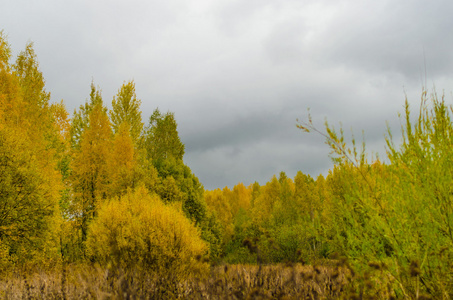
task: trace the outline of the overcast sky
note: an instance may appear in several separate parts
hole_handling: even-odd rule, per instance
[[[258,0],[178,0],[152,1],[43,0],[39,1],[1,0],[0,5],[0,28],[6,33],[15,55],[23,49],[28,41],[33,41],[52,101],[63,100],[71,113],[88,99],[92,80],[101,88],[104,101],[110,108],[112,99],[124,81],[134,79],[138,97],[142,102],[143,117],[146,124],[154,108],[175,113],[181,139],[186,146],[185,162],[199,178],[206,189],[232,187],[239,182],[264,184],[275,174],[284,171],[292,178],[300,170],[315,177],[333,167],[323,137],[313,134],[305,134],[296,128],[296,118],[305,119],[309,107],[315,123],[321,130],[325,119],[337,126],[341,121],[347,134],[351,128],[359,138],[363,129],[368,150],[385,156],[384,137],[387,120],[397,136],[400,128],[397,112],[403,112],[405,94],[414,106],[418,105],[423,84],[445,92],[447,101],[451,104],[453,85],[453,1],[404,0],[399,1],[375,0],[348,1]]]

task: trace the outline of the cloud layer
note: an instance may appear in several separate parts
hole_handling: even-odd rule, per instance
[[[175,112],[181,137],[186,146],[185,160],[207,189],[230,187],[239,182],[246,184],[256,181],[263,184],[282,170],[292,177],[300,170],[313,176],[326,172],[331,166],[327,148],[321,136],[304,134],[295,127],[297,118],[305,119],[309,108],[317,126],[321,128],[326,117],[334,126],[341,121],[347,134],[351,127],[359,138],[363,129],[368,149],[384,155],[384,135],[387,120],[397,136],[399,125],[396,112],[401,112],[406,94],[411,103],[417,105],[423,85],[445,90],[447,101],[451,99],[453,63],[453,20],[449,15],[453,7],[453,2],[445,1],[308,1],[283,0],[217,1],[196,0],[142,1],[43,1],[5,0],[0,6],[0,19],[15,53],[23,49],[27,41],[33,41],[53,101],[63,99],[71,112],[88,98],[91,79],[102,88],[105,102],[109,103],[125,80],[134,79],[146,120],[156,107]]]

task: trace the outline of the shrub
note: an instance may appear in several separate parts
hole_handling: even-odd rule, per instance
[[[121,198],[115,198],[101,205],[98,215],[89,227],[89,235],[86,243],[88,255],[103,265],[109,265],[122,268],[136,268],[160,273],[171,270],[172,274],[180,278],[192,273],[205,270],[208,266],[199,259],[208,254],[208,246],[201,240],[199,230],[185,217],[182,211],[173,206],[165,205],[157,195],[149,195],[146,189],[142,187],[133,192],[130,191]]]

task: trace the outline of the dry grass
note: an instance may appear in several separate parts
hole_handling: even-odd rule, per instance
[[[352,288],[356,288],[354,273],[343,261],[322,266],[284,265],[258,266],[250,265],[227,265],[213,267],[206,278],[192,278],[182,281],[175,280],[170,273],[164,276],[153,275],[148,272],[114,271],[98,267],[78,266],[70,266],[45,272],[41,271],[26,273],[17,272],[13,275],[3,276],[0,281],[0,298],[9,299],[340,299],[361,299],[390,298],[388,294],[378,292],[356,294],[352,292]]]

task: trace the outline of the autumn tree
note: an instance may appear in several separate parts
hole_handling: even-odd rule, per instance
[[[219,189],[216,189],[211,191],[205,191],[204,196],[208,211],[213,212],[216,216],[221,225],[223,238],[222,243],[225,244],[230,240],[234,232],[234,228],[233,217],[231,210],[230,202],[226,198],[223,191]]]
[[[1,121],[0,125],[18,126],[22,124],[22,120],[21,116],[23,104],[23,100],[21,94],[21,90],[18,77],[13,72],[10,61],[11,57],[11,49],[2,31],[0,31],[0,104],[0,115]]]
[[[295,201],[299,207],[299,211],[300,215],[306,218],[311,221],[313,221],[317,212],[318,206],[317,195],[315,191],[315,186],[313,178],[310,175],[304,174],[300,171],[296,175],[294,180],[295,184]]]
[[[259,196],[255,200],[253,209],[252,213],[253,213],[254,222],[259,225],[265,227],[269,225],[269,221],[271,217],[275,204],[278,200],[280,195],[280,189],[281,185],[276,176],[274,175],[270,181],[265,185],[261,187],[261,191]]]
[[[50,107],[49,103],[50,97],[50,93],[45,90],[45,81],[42,73],[39,69],[39,64],[32,43],[28,43],[24,51],[22,51],[18,56],[14,68],[15,73],[18,78],[22,93],[22,98],[25,105],[23,106],[22,117],[26,122],[32,132],[29,133],[30,139],[39,139],[43,136],[48,137],[48,133],[52,131],[52,125]]]
[[[14,260],[26,257],[33,258],[33,253],[37,254],[35,247],[40,246],[44,247],[40,249],[40,255],[52,250],[56,255],[56,233],[59,214],[58,205],[58,198],[59,176],[52,167],[45,168],[34,154],[32,148],[24,136],[18,136],[18,131],[1,129],[0,134],[0,193],[1,197],[0,220],[0,243],[9,248],[10,258]],[[48,244],[53,250],[43,246]]]
[[[70,146],[70,134],[71,124],[69,115],[64,104],[63,100],[59,103],[53,103],[50,108],[54,125],[55,137],[53,141],[53,146],[56,150],[55,158],[57,161],[58,168],[62,176],[62,180],[66,187],[66,194],[69,188],[67,180],[70,174],[71,147]]]
[[[272,214],[272,223],[276,226],[281,226],[285,224],[296,224],[299,220],[301,216],[300,213],[300,208],[295,202],[294,196],[295,188],[294,183],[291,178],[288,178],[284,172],[281,172],[279,176],[278,181],[280,184],[280,189],[279,196],[276,202],[275,202]]]
[[[108,191],[109,196],[120,195],[124,193],[129,188],[133,188],[136,183],[135,171],[137,167],[137,160],[132,139],[129,133],[129,124],[125,121],[119,128],[114,137],[110,154],[107,161],[107,165],[109,180],[110,181]]]
[[[74,203],[73,212],[79,220],[82,236],[82,241],[86,240],[87,227],[90,220],[94,217],[98,202],[106,198],[109,193],[109,185],[108,160],[110,153],[112,142],[112,133],[109,119],[104,108],[100,102],[93,107],[88,120],[88,127],[82,134],[80,138],[80,149],[74,151],[71,180],[74,188]]]
[[[91,84],[90,97],[89,101],[87,101],[82,105],[80,105],[79,110],[75,110],[71,121],[70,134],[71,147],[78,149],[80,146],[81,137],[83,133],[89,125],[89,117],[93,109],[97,105],[103,106],[103,102],[101,93],[100,89],[95,86],[93,81]],[[104,112],[108,109],[103,108]]]
[[[142,121],[140,108],[141,102],[136,96],[135,88],[135,84],[132,80],[128,82],[123,84],[119,90],[117,94],[113,99],[112,104],[112,109],[109,113],[112,124],[113,132],[116,133],[118,132],[122,123],[127,122],[133,143],[137,146],[143,129],[143,125]]]
[[[157,171],[152,164],[147,159],[140,155],[140,151],[136,148],[130,135],[129,124],[125,121],[120,127],[118,131],[114,136],[111,150],[108,156],[107,165],[107,171],[109,179],[108,196],[110,198],[114,196],[120,196],[125,193],[129,189],[133,189],[143,184],[147,189],[153,192],[159,192],[162,187],[166,185],[159,180]]]
[[[58,243],[57,239],[60,219],[58,204],[61,186],[61,177],[57,170],[56,149],[52,143],[52,139],[57,135],[51,113],[48,106],[49,93],[45,92],[44,83],[32,45],[28,44],[25,50],[18,57],[15,65],[10,64],[10,48],[2,33],[0,33],[0,105],[0,162],[0,240],[2,255],[2,261],[19,262],[34,261],[32,262],[44,261],[50,258],[56,258],[58,251]]]

